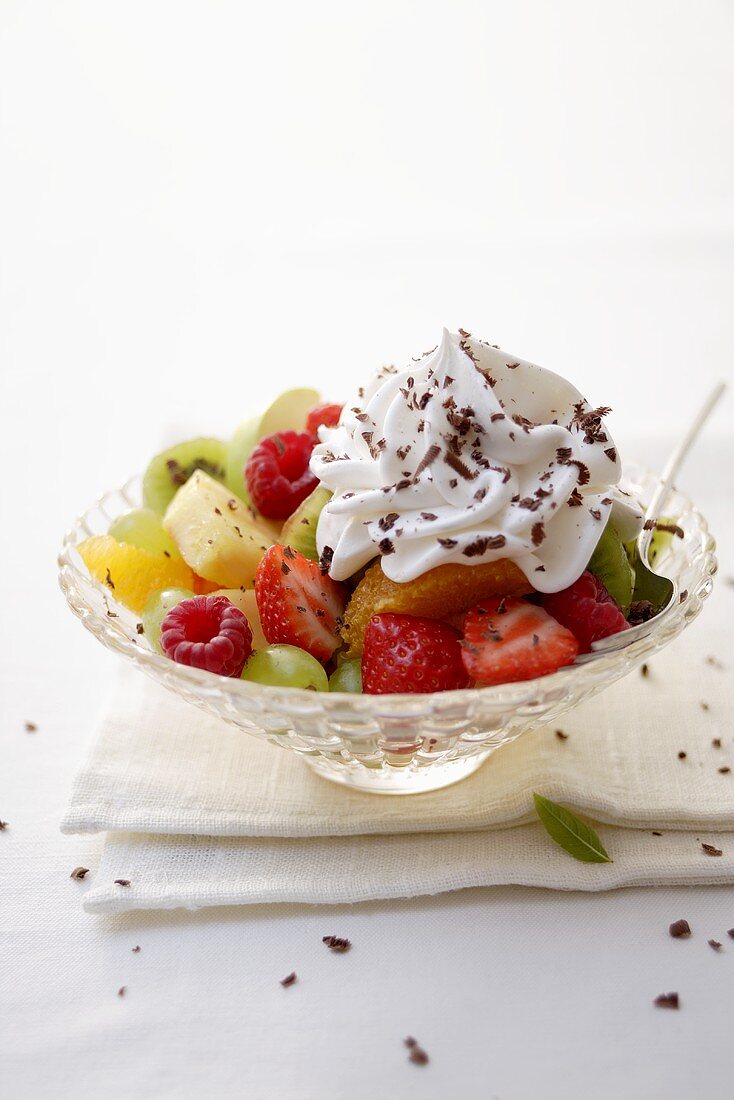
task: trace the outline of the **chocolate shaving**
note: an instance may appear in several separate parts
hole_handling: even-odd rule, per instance
[[[562,448],[557,451],[557,460],[559,465],[572,466],[576,466],[578,473],[577,480],[579,485],[584,486],[590,482],[590,472],[588,466],[579,460],[570,458],[561,457],[561,451],[570,451],[570,448]]]
[[[441,546],[447,549],[451,549],[458,545],[458,540],[451,538],[439,538],[438,541]]]
[[[722,747],[722,739],[717,737],[712,740],[712,747],[719,749]],[[704,704],[701,705],[704,706]]]
[[[122,887],[130,887],[130,880],[124,879],[118,879],[113,881],[116,885],[120,885]]]
[[[391,512],[378,520],[378,525],[381,530],[387,532],[395,525],[395,523],[399,518],[399,514],[396,512]]]
[[[109,568],[106,569],[105,583],[111,590],[115,590],[115,585],[112,580]]]
[[[616,463],[617,457],[617,453],[616,448],[612,447],[604,450],[604,453],[611,461]]]
[[[678,992],[671,992],[658,995],[653,1002],[655,1006],[670,1009],[679,1009],[680,1005]]]
[[[702,842],[701,846],[703,850],[707,855],[712,856],[723,856],[723,851],[713,845],[706,843]]]
[[[544,525],[542,521],[538,521],[531,527],[531,540],[534,546],[539,546],[545,538],[546,536]]]
[[[24,728],[26,732],[31,733],[36,732],[38,728],[35,722],[27,721],[24,724]]]
[[[687,754],[684,750],[680,750],[677,755],[679,760],[683,760],[687,758]]]
[[[719,774],[728,774],[731,772],[731,768],[728,766],[723,766],[717,769]]]
[[[384,538],[378,543],[378,547],[382,555],[389,555],[394,553],[395,548],[393,542],[388,538]]]
[[[419,1045],[413,1037],[409,1036],[404,1041],[404,1045],[410,1050],[409,1060],[415,1064],[420,1065],[424,1065],[429,1062],[429,1058],[426,1052]]]
[[[117,994],[119,997],[123,997],[125,995],[127,987],[123,985],[118,989]]]
[[[645,600],[632,601],[628,616],[628,622],[632,625],[637,625],[649,621],[655,614],[652,602]]]
[[[415,471],[414,478],[417,480],[423,472],[431,466],[441,453],[441,448],[436,444],[431,444],[428,448]]]
[[[423,520],[430,521],[434,521],[438,519],[437,515],[433,513],[429,512],[421,512],[420,516]]]
[[[518,501],[518,507],[526,509],[532,512],[541,507],[542,500],[530,497],[525,497]]]
[[[708,939],[708,944],[712,949],[716,951],[720,951],[722,947],[722,943],[713,939]]]
[[[590,508],[589,511],[592,517],[597,521],[601,521],[601,510],[597,509]]]
[[[476,471],[471,471],[469,467],[457,456],[450,451],[444,452],[444,462],[448,465],[465,480],[471,481],[475,479],[478,475]]]
[[[691,936],[691,929],[688,921],[684,919],[680,919],[670,924],[669,929],[670,936],[674,938],[686,938]]]
[[[82,881],[89,872],[89,869],[81,866],[77,867],[71,872],[70,876],[71,880]]]
[[[672,534],[680,538],[684,538],[685,533],[679,525],[672,523],[667,523],[663,521],[650,519],[644,522],[643,529],[647,531],[655,529],[656,530]]]
[[[481,556],[488,550],[501,549],[506,543],[506,539],[504,535],[491,536],[493,537],[480,536],[464,547],[462,553],[468,557]]]
[[[506,418],[505,414],[501,412],[495,412],[490,417],[490,422],[493,423],[497,422]]]
[[[9,824],[9,822],[2,820],[0,820],[0,831],[2,831],[6,830]]]
[[[349,950],[351,946],[351,940],[331,935],[322,937],[322,942],[331,950],[337,953],[343,953]]]
[[[320,556],[319,563],[321,573],[324,575],[328,574],[333,560],[334,552],[333,548],[329,546],[325,546]]]
[[[643,663],[640,668],[640,673],[643,678],[646,678],[649,674],[649,667],[647,663]]]
[[[137,945],[132,948],[132,953],[138,953],[142,950],[141,949],[140,945]]]
[[[564,732],[564,731],[560,729],[556,729],[555,734],[556,738],[562,741],[567,740],[569,735]]]
[[[297,981],[297,976],[295,972],[291,972],[291,973],[281,980],[280,983],[283,987],[289,987]]]
[[[144,635],[145,631],[144,630],[144,626],[142,622],[138,622],[137,624],[136,622],[136,631],[138,635]]]
[[[566,503],[567,503],[569,507],[577,507],[583,505],[583,497],[578,491],[578,489],[574,488],[571,494]]]

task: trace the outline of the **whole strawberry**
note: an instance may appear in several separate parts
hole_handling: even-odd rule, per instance
[[[544,595],[541,605],[559,622],[569,629],[578,640],[580,653],[590,652],[593,642],[630,628],[621,609],[600,580],[593,574],[586,570],[575,583],[561,592]]]
[[[407,693],[425,693],[463,688],[469,686],[469,678],[463,666],[459,632],[449,625],[429,618],[389,613],[373,615],[366,629],[361,663],[363,691],[372,694]]]
[[[263,516],[273,519],[287,519],[315,488],[319,480],[310,472],[309,463],[315,440],[310,433],[290,431],[276,433],[261,440],[249,456],[245,469],[245,478],[250,496],[255,507]]]
[[[160,639],[163,652],[174,661],[230,677],[239,677],[246,661],[252,651],[252,631],[244,614],[224,596],[202,596],[183,600],[169,611],[162,622]]]
[[[329,659],[339,644],[339,629],[347,598],[346,588],[322,573],[318,564],[289,547],[276,544],[270,547],[261,560],[255,576],[255,593],[263,632],[268,642],[294,645],[305,650],[322,663]]]

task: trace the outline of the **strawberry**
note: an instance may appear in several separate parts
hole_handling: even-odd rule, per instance
[[[575,635],[582,653],[590,652],[592,642],[626,630],[629,626],[620,608],[598,577],[586,570],[570,587],[562,591],[545,595],[542,600],[542,606],[555,618]]]
[[[462,656],[465,668],[473,679],[485,685],[494,685],[530,679],[545,675],[573,662],[578,652],[578,643],[573,634],[553,618],[542,608],[523,600],[509,597],[486,599],[468,613],[465,620]]]
[[[304,649],[322,663],[329,659],[339,644],[338,631],[346,603],[347,593],[345,588],[321,572],[319,565],[289,547],[275,544],[268,549],[259,564],[255,577],[255,594],[263,632],[268,642],[290,644]]]
[[[391,613],[373,615],[366,628],[361,665],[364,692],[372,694],[401,693],[423,693],[468,687],[469,679],[462,663],[459,632],[447,624],[429,618]]]
[[[309,413],[306,422],[304,431],[315,437],[318,435],[318,430],[319,426],[335,427],[338,423],[343,408],[343,404],[321,404],[312,409]]]

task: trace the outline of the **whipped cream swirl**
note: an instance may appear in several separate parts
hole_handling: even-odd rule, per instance
[[[468,336],[444,332],[438,347],[404,369],[385,367],[345,407],[338,427],[322,429],[311,460],[311,470],[334,495],[319,516],[316,545],[333,579],[344,580],[380,554],[384,573],[395,582],[409,582],[434,567],[449,563],[472,565],[508,557],[516,564],[537,591],[556,592],[570,585],[583,572],[611,513],[623,539],[633,538],[642,526],[642,513],[631,498],[616,488],[621,472],[617,451],[602,419],[609,409],[595,409],[562,377]]]

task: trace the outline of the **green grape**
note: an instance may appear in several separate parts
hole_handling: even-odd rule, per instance
[[[167,553],[171,558],[180,559],[180,554],[175,543],[164,528],[158,515],[151,509],[143,507],[125,513],[114,520],[109,529],[108,534],[121,542],[155,553]]]
[[[361,662],[359,658],[352,658],[342,662],[332,674],[329,680],[329,691],[334,692],[362,693]]]
[[[297,647],[285,644],[275,644],[253,653],[247,662],[242,673],[242,679],[267,685],[324,691],[329,691],[328,680],[325,671],[319,662],[307,652]]]
[[[163,653],[160,642],[160,635],[162,622],[169,611],[184,600],[192,598],[195,594],[191,591],[179,588],[166,588],[153,593],[146,604],[141,616],[145,637],[152,649],[159,653]]]

